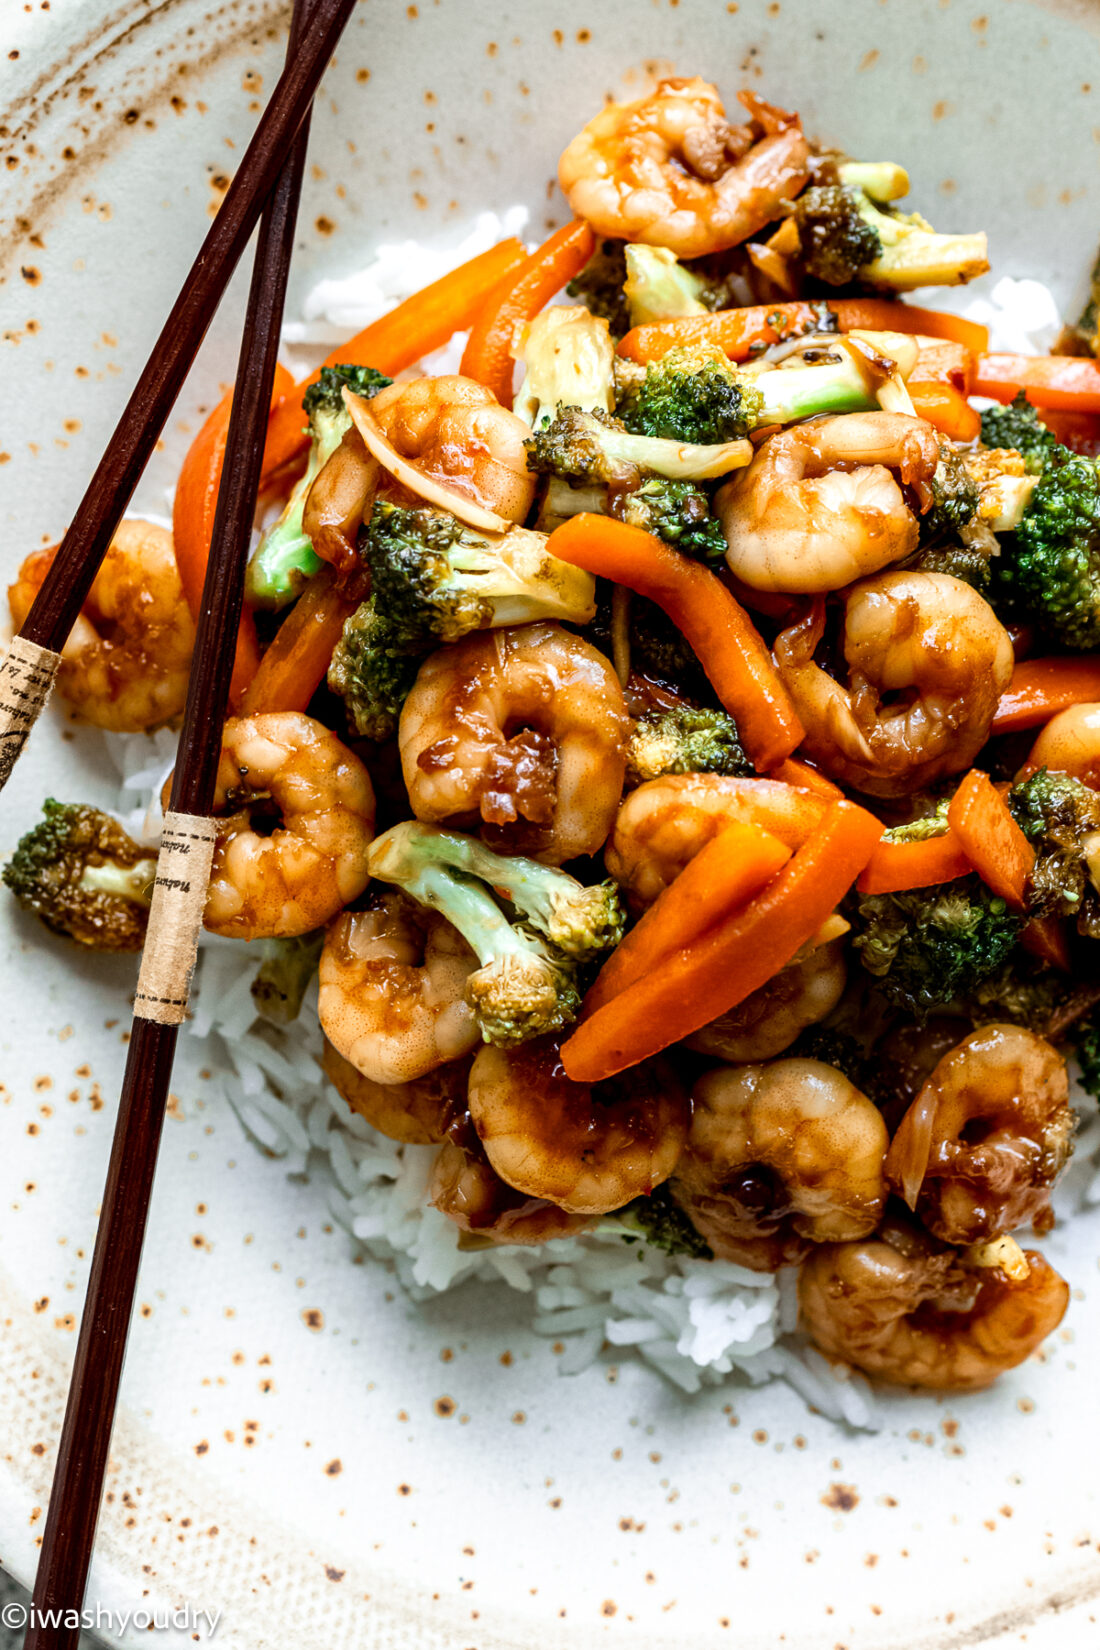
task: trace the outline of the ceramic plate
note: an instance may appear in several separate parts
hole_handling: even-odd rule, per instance
[[[460,1647],[729,1645],[868,1650],[1093,1643],[1099,1582],[1097,1217],[1053,1234],[1047,1249],[1074,1286],[1070,1315],[1046,1353],[979,1398],[889,1398],[883,1433],[859,1436],[809,1414],[787,1388],[730,1388],[689,1401],[633,1362],[560,1378],[551,1346],[530,1334],[522,1296],[479,1286],[415,1307],[381,1266],[353,1264],[316,1183],[291,1180],[252,1145],[191,1057],[179,1067],[163,1148],[89,1599],[119,1610],[184,1603],[221,1612],[217,1641],[238,1650],[291,1644]],[[353,271],[383,238],[455,239],[474,210],[526,201],[535,234],[563,211],[552,181],[561,144],[604,98],[661,67],[716,77],[728,98],[744,83],[803,113],[808,130],[910,167],[915,198],[944,229],[988,227],[995,270],[1041,277],[1069,307],[1095,250],[1100,74],[1097,7],[969,0],[647,0],[475,6],[466,0],[362,0],[319,98],[290,306],[319,274]],[[3,570],[62,531],[278,74],[288,8],[274,0],[5,0],[0,65],[1,516]],[[4,1149],[0,1157],[0,1559],[26,1580],[34,1566],[123,1063],[133,960],[77,958],[0,900]],[[102,743],[54,711],[40,728],[2,801],[0,848],[8,850],[47,794],[107,799]],[[239,280],[225,303],[138,499],[157,510],[197,422],[232,373],[244,295]]]

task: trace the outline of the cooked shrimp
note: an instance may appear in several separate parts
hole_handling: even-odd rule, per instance
[[[584,1231],[592,1225],[591,1217],[571,1213],[545,1200],[526,1197],[500,1179],[480,1149],[471,1151],[448,1141],[440,1150],[433,1168],[428,1200],[464,1232],[491,1244],[537,1245]]]
[[[919,526],[899,483],[922,490],[930,481],[939,460],[939,447],[931,425],[900,413],[866,412],[817,419],[776,433],[762,443],[750,465],[728,481],[716,495],[715,506],[727,536],[727,562],[734,575],[752,589],[793,593],[815,593],[836,590],[910,554],[918,546]]]
[[[648,1061],[595,1088],[569,1080],[559,1060],[559,1037],[544,1037],[508,1050],[488,1045],[479,1052],[471,1069],[468,1096],[470,1115],[492,1167],[507,1184],[530,1197],[542,1198],[574,1213],[595,1214],[617,1209],[660,1184],[673,1172],[687,1136],[691,1107],[671,1068],[661,1060]]]
[[[374,1084],[409,1085],[470,1052],[481,1042],[477,1024],[463,997],[467,978],[479,965],[475,955],[453,925],[395,891],[373,893],[368,910],[342,913],[328,930],[320,962],[319,1017],[323,1030],[338,1052]]]
[[[813,661],[824,626],[823,605],[777,637],[774,655],[806,732],[803,750],[835,779],[874,796],[903,796],[968,767],[988,736],[997,701],[1011,678],[1014,656],[1010,638],[988,604],[973,588],[947,574],[893,571],[855,585],[845,598],[843,645],[850,685],[846,687]],[[896,702],[884,703],[885,694],[898,695]]]
[[[375,807],[370,779],[363,764],[328,728],[300,712],[280,712],[229,720],[224,727],[215,798],[218,834],[204,920],[209,930],[233,938],[292,937],[319,928],[362,892],[367,883],[366,852],[372,839]],[[269,835],[253,827],[253,810],[259,818],[282,817]]]
[[[731,129],[717,88],[701,79],[663,79],[647,97],[626,104],[609,104],[568,144],[559,161],[558,179],[573,211],[602,235],[664,247],[684,258],[700,257],[739,244],[780,215],[781,203],[797,194],[809,177],[809,152],[798,118],[744,91],[738,95],[753,123]]]
[[[99,727],[120,733],[151,729],[183,712],[196,630],[179,579],[171,533],[146,521],[121,521],[82,609],[63,648],[57,676],[58,690],[85,719]],[[28,555],[8,593],[13,622],[18,629],[24,621],[53,560],[54,549]]]
[[[399,745],[406,786],[415,816],[426,822],[468,824],[481,816],[496,843],[555,865],[597,852],[609,833],[622,792],[628,724],[621,687],[608,659],[590,644],[549,622],[475,633],[427,658],[400,714]]]
[[[1077,1116],[1069,1104],[1066,1061],[1050,1043],[1025,1028],[993,1024],[972,1032],[941,1058],[902,1121],[891,1144],[887,1164],[888,1179],[933,1234],[948,1243],[967,1244],[997,1236],[1046,1215],[1053,1184],[1069,1158]]]
[[[843,993],[847,977],[842,939],[818,945],[793,961],[734,1008],[685,1040],[689,1047],[734,1065],[771,1059],[789,1047],[803,1029],[824,1019],[835,1008]]]
[[[778,781],[707,774],[682,774],[648,781],[637,787],[621,804],[605,855],[607,869],[635,907],[649,906],[690,860],[730,822],[758,823],[790,847],[798,847],[819,823],[826,805],[820,796]]]
[[[1069,774],[1095,789],[1100,789],[1100,703],[1082,703],[1071,707],[1054,716],[1040,732],[1030,754],[1028,766],[1033,769],[1045,767],[1052,771]]]
[[[715,1068],[694,1085],[691,1130],[674,1178],[672,1193],[718,1256],[763,1271],[800,1259],[808,1244],[859,1238],[875,1230],[887,1198],[883,1168],[889,1139],[878,1108],[835,1068],[817,1060],[789,1059],[765,1064]]]
[[[965,1270],[954,1250],[945,1249],[917,1228],[891,1221],[877,1237],[861,1242],[831,1244],[814,1251],[803,1265],[799,1281],[800,1324],[823,1352],[888,1381],[941,1391],[979,1390],[991,1384],[1000,1374],[1024,1361],[1061,1322],[1069,1301],[1069,1287],[1037,1251],[1025,1251],[1028,1277],[1013,1282],[999,1269]]]
[[[444,1140],[453,1117],[465,1111],[467,1067],[460,1061],[442,1065],[426,1075],[410,1081],[384,1084],[376,1082],[360,1071],[326,1039],[322,1056],[322,1068],[350,1108],[388,1138],[411,1144],[435,1144]]]
[[[523,522],[533,502],[536,480],[527,468],[524,441],[530,437],[530,427],[498,402],[492,392],[472,379],[455,375],[394,383],[369,400],[369,412],[387,440],[416,472],[510,522]]]

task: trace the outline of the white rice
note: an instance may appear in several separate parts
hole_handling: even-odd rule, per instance
[[[391,1264],[412,1299],[427,1299],[473,1277],[530,1295],[533,1331],[565,1346],[555,1365],[564,1376],[579,1373],[603,1355],[634,1355],[687,1394],[728,1383],[783,1379],[814,1410],[856,1428],[878,1425],[872,1390],[858,1371],[831,1363],[797,1334],[796,1269],[761,1275],[727,1262],[668,1257],[607,1227],[585,1237],[556,1240],[542,1247],[460,1251],[458,1229],[425,1202],[435,1148],[400,1145],[379,1134],[349,1108],[323,1075],[315,983],[294,1026],[281,1031],[257,1019],[249,987],[259,962],[255,949],[204,935],[188,1031],[204,1042],[203,1059],[255,1142],[291,1176],[307,1171],[322,1183],[328,1207],[356,1250]],[[399,299],[526,224],[527,210],[516,206],[504,215],[482,214],[464,241],[446,251],[409,242],[383,246],[369,268],[343,279],[322,281],[306,297],[302,320],[285,325],[284,343],[310,359],[389,310]],[[1059,322],[1050,292],[1036,282],[1005,279],[960,297],[955,308],[990,326],[995,349],[1048,350]],[[160,787],[172,766],[175,735],[165,730],[156,734],[103,736],[121,777],[119,813],[130,832],[151,845],[160,839]],[[1056,1197],[1060,1215],[1100,1201],[1100,1120],[1095,1103],[1086,1099],[1077,1155]],[[431,371],[455,371],[463,340],[458,338],[424,365]]]

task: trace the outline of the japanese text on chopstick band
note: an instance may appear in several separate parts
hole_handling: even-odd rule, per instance
[[[16,635],[0,663],[0,789],[5,784],[37,719],[49,697],[61,655]]]
[[[197,941],[202,922],[217,833],[213,819],[170,811],[165,817],[160,853],[134,1007],[135,1016],[170,1025],[180,1025],[186,1016],[189,986],[197,955]]]

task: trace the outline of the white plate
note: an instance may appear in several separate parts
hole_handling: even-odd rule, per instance
[[[1093,1306],[1100,1222],[1081,1219],[1046,1245],[1075,1288],[1070,1318],[1047,1352],[980,1398],[889,1400],[884,1434],[858,1437],[808,1414],[786,1389],[730,1389],[687,1401],[633,1363],[558,1379],[552,1349],[528,1332],[522,1296],[470,1286],[425,1308],[408,1303],[382,1268],[352,1265],[315,1184],[289,1182],[212,1098],[189,1052],[167,1124],[90,1599],[122,1610],[181,1602],[222,1612],[218,1643],[251,1646],[794,1645],[810,1650],[1095,1642],[1098,1323]],[[946,228],[989,227],[995,269],[1047,279],[1064,304],[1080,292],[1095,244],[1099,63],[1096,7],[959,0],[837,0],[503,5],[488,23],[472,4],[363,0],[320,97],[290,306],[320,271],[348,272],[384,237],[453,237],[473,210],[528,201],[535,233],[562,212],[551,182],[560,145],[606,94],[658,64],[716,76],[729,98],[743,82],[803,112],[807,126],[860,154],[896,157],[912,170],[915,200]],[[24,6],[6,0],[3,33],[0,299],[3,327],[0,491],[5,569],[62,530],[246,140],[279,71],[286,7],[274,1],[128,0]],[[25,1579],[33,1569],[122,1066],[133,961],[77,957],[0,901],[4,1147],[0,1163],[0,1559]],[[47,794],[105,799],[101,744],[54,712],[39,730],[2,802],[0,847],[9,848]],[[202,411],[232,374],[243,294],[237,281],[139,497],[157,509]]]

